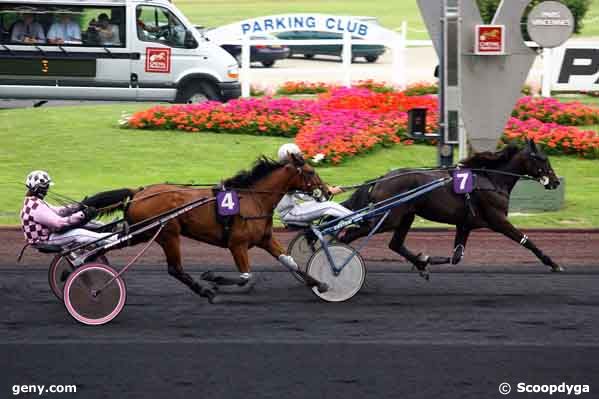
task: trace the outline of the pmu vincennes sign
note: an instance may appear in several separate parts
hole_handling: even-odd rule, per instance
[[[228,39],[236,39],[246,36],[252,36],[289,31],[316,31],[337,33],[342,34],[346,32],[350,33],[352,37],[369,40],[385,40],[394,39],[391,32],[376,23],[374,18],[370,17],[335,16],[336,15],[301,13],[299,14],[287,14],[259,17],[241,21],[210,30],[205,33],[210,39],[217,42]]]
[[[571,35],[574,29],[574,18],[568,7],[561,3],[554,1],[546,1],[539,4],[532,9],[528,16],[527,23],[527,31],[532,40],[536,42],[540,47],[549,48],[557,47],[565,42]]]

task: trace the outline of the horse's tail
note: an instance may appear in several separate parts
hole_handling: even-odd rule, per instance
[[[370,194],[372,189],[376,183],[377,180],[369,181],[360,187],[352,194],[350,198],[340,204],[351,210],[357,210],[366,207],[370,202]]]
[[[142,189],[134,189],[124,188],[122,189],[112,190],[98,193],[90,197],[86,197],[82,202],[83,205],[98,208],[100,216],[109,215],[119,210],[123,210],[124,211],[129,199],[130,199]]]

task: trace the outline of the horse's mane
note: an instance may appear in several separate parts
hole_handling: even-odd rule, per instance
[[[255,162],[253,166],[250,170],[244,170],[239,172],[234,176],[223,181],[223,185],[226,187],[237,188],[248,188],[252,186],[260,180],[283,166],[288,162],[279,162],[264,156],[260,156]]]
[[[520,150],[517,146],[511,144],[498,151],[494,152],[488,151],[477,153],[461,161],[460,164],[466,167],[475,168],[487,168],[492,169],[503,165],[513,158]]]

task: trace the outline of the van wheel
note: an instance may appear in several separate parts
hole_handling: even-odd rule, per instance
[[[314,58],[314,54],[304,54],[304,56],[306,59],[310,59]]]
[[[178,98],[176,102],[179,103],[188,103],[186,104],[199,103],[209,101],[222,101],[221,97],[217,92],[213,84],[203,81],[201,82],[192,83],[185,87],[179,94]]]
[[[268,68],[273,66],[275,63],[274,59],[269,61],[263,61],[262,64],[263,66]]]
[[[378,56],[370,55],[371,56],[366,56],[365,58],[368,63],[373,63],[377,61],[378,60]]]

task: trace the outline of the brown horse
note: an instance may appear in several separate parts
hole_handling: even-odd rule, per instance
[[[225,224],[219,223],[214,201],[196,208],[168,222],[156,238],[156,242],[161,246],[166,256],[169,274],[182,282],[196,293],[213,301],[218,285],[244,285],[248,283],[251,271],[248,250],[255,246],[265,250],[290,269],[297,270],[297,266],[291,257],[287,256],[282,246],[272,235],[273,213],[276,206],[285,194],[291,191],[311,192],[316,189],[326,190],[326,186],[312,167],[300,157],[293,155],[289,161],[277,162],[264,157],[258,159],[251,170],[242,172],[222,182],[221,186],[229,190],[235,190],[239,196],[240,212]],[[100,193],[85,200],[85,205],[100,208],[124,209],[125,219],[130,224],[141,222],[201,198],[214,198],[213,188],[205,189],[168,184],[159,184],[136,190],[123,189]],[[188,273],[184,272],[181,260],[180,241],[181,236],[230,249],[238,270],[241,274],[239,278],[232,279],[205,273],[200,282],[194,280]],[[326,286],[300,271],[296,271],[304,276],[309,287],[316,286],[325,292]],[[149,240],[154,235],[150,233],[133,237],[132,245]]]
[[[507,218],[510,193],[521,175],[527,175],[539,181],[547,189],[555,189],[560,183],[553,170],[548,159],[540,150],[533,141],[528,141],[523,149],[510,145],[497,152],[485,152],[476,154],[460,162],[460,167],[472,169],[477,176],[477,183],[469,201],[465,195],[454,193],[451,185],[441,187],[410,202],[394,208],[378,232],[394,231],[389,248],[404,257],[422,271],[423,276],[428,277],[426,270],[427,265],[448,263],[457,264],[463,257],[468,236],[473,229],[488,228],[504,235],[533,252],[544,264],[550,266],[553,271],[562,271],[561,267],[545,254],[525,235],[511,224]],[[343,205],[351,209],[358,209],[421,186],[434,180],[448,176],[448,170],[429,170],[400,169],[391,172],[357,190]],[[456,226],[456,232],[453,256],[449,258],[414,254],[405,246],[404,242],[416,215],[435,222],[451,224]],[[350,228],[342,238],[342,242],[351,242],[367,234],[377,219],[370,222],[354,228]]]

